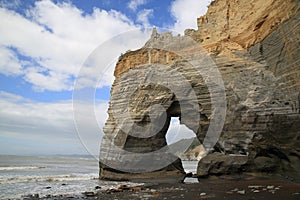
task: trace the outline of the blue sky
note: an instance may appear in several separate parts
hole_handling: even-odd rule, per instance
[[[32,0],[0,0],[0,121],[0,154],[87,154],[86,150],[98,152],[99,141],[94,138],[99,138],[107,116],[106,112],[109,99],[109,90],[114,79],[113,71],[116,60],[121,53],[128,49],[132,50],[140,47],[148,40],[150,32],[146,28],[159,27],[181,33],[187,28],[196,28],[196,18],[205,13],[210,0],[125,0],[42,0],[38,1]],[[97,129],[91,130],[95,135],[85,135],[77,132],[74,123],[72,97],[75,83],[79,78],[79,72],[84,78],[84,84],[95,89],[95,114],[98,124]],[[112,44],[108,50],[113,58],[108,65],[108,61],[101,61],[99,70],[103,72],[101,78],[97,74],[82,70],[82,66],[86,64],[89,57],[100,46],[114,37],[129,31],[133,31],[132,38],[128,38],[128,42],[121,47]]]

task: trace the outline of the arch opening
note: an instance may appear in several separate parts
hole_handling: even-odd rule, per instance
[[[183,124],[180,124],[180,120],[179,117],[171,117],[170,124],[168,130],[166,134],[166,140],[168,145],[170,145],[178,142],[182,140],[194,138],[196,137],[196,134],[191,130]]]
[[[202,146],[197,138],[196,134],[190,129],[185,125],[180,123],[180,117],[171,117],[170,122],[170,126],[169,124],[168,130],[165,136],[166,137],[166,141],[169,147],[173,153],[181,159],[184,170],[187,173],[191,173],[196,174],[198,163],[200,159],[202,154],[204,153],[203,150]],[[187,148],[185,147],[188,146]]]

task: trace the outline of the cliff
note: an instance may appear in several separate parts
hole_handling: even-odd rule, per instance
[[[206,149],[207,155],[199,161],[197,176],[219,175],[231,173],[254,172],[282,173],[290,175],[299,174],[300,164],[299,160],[300,156],[300,58],[300,22],[299,1],[292,0],[215,0],[210,6],[206,15],[197,19],[199,30],[185,30],[185,36],[174,36],[170,33],[159,34],[154,29],[151,37],[144,47],[136,51],[128,52],[120,57],[115,69],[115,79],[111,92],[111,98],[108,112],[109,117],[104,128],[105,135],[102,141],[100,156],[100,178],[124,180],[163,178],[180,180],[185,176],[181,162],[167,146],[165,136],[169,126],[171,117],[180,117],[180,122],[192,130]]]

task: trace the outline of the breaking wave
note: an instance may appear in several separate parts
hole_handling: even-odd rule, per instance
[[[11,177],[0,177],[0,184],[7,183],[13,183],[32,182],[54,182],[73,181],[78,181],[93,180],[98,178],[98,175],[96,174],[88,174],[84,175],[80,174],[68,174],[66,175],[45,176],[31,176],[15,177],[17,176]]]
[[[10,166],[8,167],[0,167],[0,171],[16,170],[25,170],[38,169],[42,169],[47,167],[41,166]]]

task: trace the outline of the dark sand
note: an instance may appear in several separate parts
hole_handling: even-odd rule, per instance
[[[272,200],[300,200],[300,184],[288,179],[264,176],[259,178],[251,176],[241,178],[238,176],[224,176],[220,177],[214,177],[207,179],[200,179],[198,183],[163,183],[157,184],[153,183],[144,185],[139,187],[132,187],[122,186],[118,189],[104,190],[99,189],[97,192],[93,191],[88,191],[80,196],[71,196],[67,195],[51,196],[41,199],[85,199],[118,200],[163,199],[210,199],[251,200],[257,199]],[[33,197],[28,199],[38,199]]]
[[[300,200],[300,184],[283,181],[250,180],[244,181],[235,181],[231,180],[223,181],[217,180],[213,181],[209,180],[200,180],[200,183],[180,184],[159,184],[146,187],[141,191],[138,192],[134,191],[125,191],[117,193],[105,194],[107,193],[99,193],[97,198],[100,199],[145,199],[218,199],[216,200],[223,199],[238,200],[253,199],[288,200],[296,199]]]

